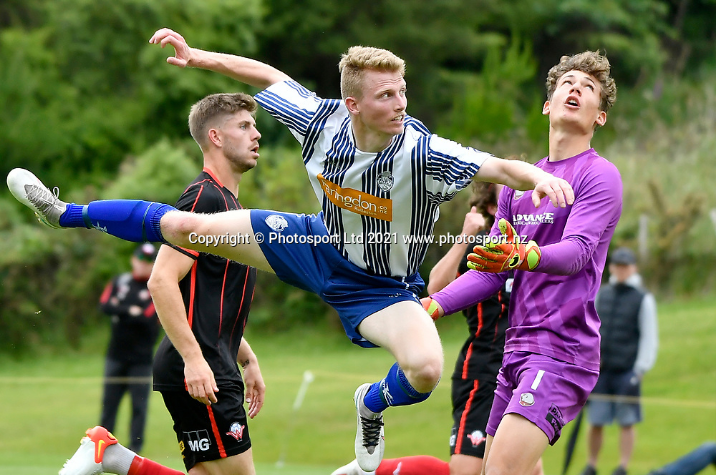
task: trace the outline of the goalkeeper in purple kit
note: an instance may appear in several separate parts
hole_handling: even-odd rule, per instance
[[[548,72],[547,98],[542,111],[550,120],[549,155],[535,166],[570,182],[575,194],[574,204],[563,208],[548,207],[546,200],[536,210],[523,193],[506,188],[501,192],[491,243],[478,247],[468,256],[470,271],[422,302],[434,319],[468,307],[487,298],[503,285],[509,270],[515,270],[504,356],[488,424],[483,473],[529,474],[548,444],[554,444],[559,437],[562,427],[577,415],[597,381],[600,361],[599,319],[594,306],[610,242],[621,213],[622,193],[621,179],[617,168],[591,148],[590,142],[596,128],[606,122],[607,112],[616,99],[616,88],[607,58],[591,51],[565,57]]]

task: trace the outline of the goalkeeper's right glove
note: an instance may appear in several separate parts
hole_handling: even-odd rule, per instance
[[[421,304],[422,302],[423,307],[432,319],[434,322],[442,316],[443,316],[444,312],[442,308],[438,302],[430,297],[426,297],[421,299]]]
[[[491,240],[483,246],[475,246],[472,253],[467,256],[467,266],[472,269],[480,271],[498,273],[508,270],[518,270],[531,271],[537,267],[541,259],[541,251],[538,245],[533,241],[523,243],[513,227],[506,219],[501,218],[498,223],[501,234],[501,241],[496,243]]]

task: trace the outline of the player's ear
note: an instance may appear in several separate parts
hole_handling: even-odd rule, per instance
[[[550,111],[550,101],[545,101],[543,108],[542,114],[545,115],[549,115]]]
[[[595,122],[597,126],[602,126],[606,123],[607,119],[607,113],[604,111],[600,110],[596,120]]]
[[[210,128],[207,133],[208,138],[210,142],[211,143],[218,147],[221,147],[222,143],[222,139],[218,129],[214,128]]]
[[[346,107],[350,113],[355,115],[359,113],[359,109],[357,101],[354,97],[347,97],[344,102],[345,102]]]

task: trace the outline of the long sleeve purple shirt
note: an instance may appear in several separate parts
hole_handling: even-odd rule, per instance
[[[576,156],[552,163],[547,157],[538,162],[536,166],[569,182],[575,193],[575,202],[565,208],[555,208],[546,197],[536,209],[532,203],[529,192],[521,193],[504,187],[499,199],[496,222],[491,231],[492,237],[500,234],[497,223],[501,217],[512,223],[518,235],[537,242],[542,252],[541,262],[533,272],[515,271],[509,316],[509,327],[506,334],[505,353],[519,351],[541,354],[593,370],[599,370],[600,323],[593,303],[600,284],[610,242],[621,214],[622,200],[622,184],[620,174],[614,165],[590,149]],[[507,275],[469,271],[432,297],[450,314],[476,304],[496,292],[505,281]]]

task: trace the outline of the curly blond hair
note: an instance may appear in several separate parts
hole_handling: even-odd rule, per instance
[[[600,110],[607,112],[612,107],[616,100],[617,87],[614,80],[610,75],[610,64],[607,58],[598,51],[586,51],[581,53],[570,56],[562,56],[559,63],[551,68],[548,73],[546,82],[547,96],[547,100],[551,101],[554,92],[558,81],[564,74],[570,71],[580,71],[590,75],[597,79],[601,86],[601,91]]]
[[[353,97],[360,99],[362,96],[362,88],[363,72],[366,70],[372,70],[394,72],[399,72],[403,77],[405,73],[405,62],[400,58],[388,50],[371,47],[357,46],[352,46],[347,52],[343,54],[339,63],[339,71],[341,75],[341,92],[342,98]]]

